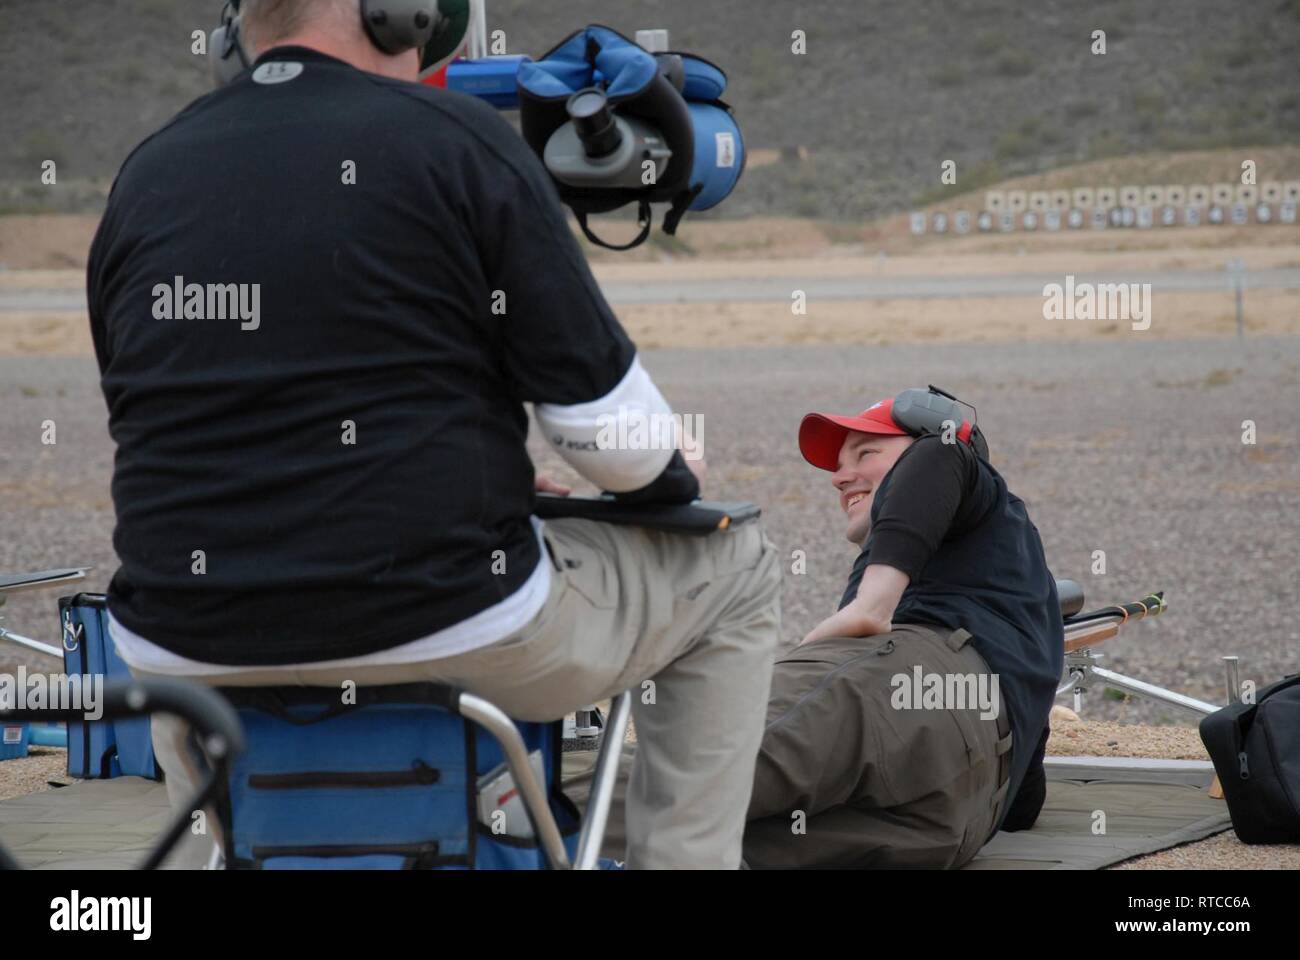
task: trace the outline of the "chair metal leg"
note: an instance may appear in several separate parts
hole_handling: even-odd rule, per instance
[[[630,713],[631,694],[625,691],[612,701],[594,774],[590,796],[580,835],[574,869],[587,870],[596,868],[604,837],[618,772],[620,757]]]
[[[505,754],[507,764],[533,822],[534,829],[553,869],[570,869],[571,865],[557,824],[548,802],[545,788],[538,780],[529,761],[527,748],[515,724],[505,712],[485,699],[463,692],[459,696],[457,710],[463,716],[482,726],[498,740]]]

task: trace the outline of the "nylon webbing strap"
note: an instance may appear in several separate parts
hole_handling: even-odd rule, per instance
[[[946,643],[952,651],[960,651],[973,636],[963,628],[956,628],[946,639]]]

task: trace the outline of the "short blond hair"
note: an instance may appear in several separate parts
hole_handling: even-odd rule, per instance
[[[360,30],[359,0],[243,0],[240,9],[242,20],[242,30],[247,41],[259,52],[269,48],[279,41],[293,34],[314,21],[345,23],[349,17],[355,20],[356,26]]]

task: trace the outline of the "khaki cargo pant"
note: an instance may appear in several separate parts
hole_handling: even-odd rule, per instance
[[[903,623],[887,634],[864,638],[829,638],[788,650],[776,663],[744,840],[744,861],[752,868],[829,867],[953,868],[967,863],[990,837],[1006,800],[1012,745],[1004,703],[996,718],[983,720],[978,709],[894,709],[895,675],[921,675],[990,676],[989,667],[970,644],[967,631]],[[584,807],[593,765],[587,758],[566,756],[566,792]],[[622,829],[615,809],[607,835],[606,855],[616,854]],[[629,744],[622,767],[629,770],[637,748]]]
[[[211,686],[307,685],[336,687],[348,679],[361,686],[429,680],[447,681],[490,700],[518,720],[553,721],[578,708],[632,688],[633,717],[642,743],[626,789],[626,849],[618,852],[634,868],[736,868],[740,863],[742,837],[779,631],[780,570],[776,552],[757,521],[701,538],[574,519],[547,521],[544,534],[554,575],[551,592],[541,612],[517,634],[478,651],[409,665],[345,669],[275,670],[200,678]],[[187,746],[188,728],[171,717],[155,717],[152,738],[173,806],[184,802],[197,784],[199,773]],[[211,853],[211,841],[194,839],[174,865],[201,866]]]

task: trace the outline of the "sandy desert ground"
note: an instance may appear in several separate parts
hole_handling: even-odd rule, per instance
[[[637,262],[595,258],[596,278],[628,299],[614,305],[676,409],[705,417],[711,473],[706,495],[761,502],[770,534],[782,550],[805,549],[810,575],[787,577],[783,603],[787,638],[798,637],[831,609],[853,555],[841,536],[826,480],[800,461],[792,439],[800,416],[810,408],[852,412],[905,386],[933,382],[975,400],[992,438],[995,464],[1031,508],[1056,575],[1084,580],[1091,606],[1166,589],[1170,613],[1109,643],[1107,665],[1206,699],[1222,700],[1220,654],[1240,654],[1244,675],[1263,683],[1297,669],[1300,635],[1288,611],[1300,548],[1300,438],[1291,412],[1300,404],[1300,287],[1286,279],[1300,267],[1300,228],[1278,226],[1123,233],[912,238],[897,223],[840,235],[803,221],[700,222],[689,232],[693,256],[667,251]],[[6,536],[0,543],[0,570],[95,563],[90,589],[102,587],[114,566],[108,484],[112,456],[83,309],[22,309],[21,295],[77,297],[93,219],[0,218],[0,482]],[[1225,277],[1206,288],[1156,290],[1151,329],[1139,332],[1116,321],[1045,321],[1040,294],[877,297],[876,286],[892,283],[1020,282],[1065,275]],[[1061,725],[1053,734],[1052,753],[1205,757],[1187,717],[1137,701],[1121,702],[1091,693],[1083,722]],[[1300,848],[1247,848],[1229,834],[1132,862],[1131,867],[1300,867]],[[748,301],[743,291],[774,280],[808,284],[851,283],[865,295],[809,298],[807,314],[792,314],[788,295]],[[0,798],[58,778],[63,757],[55,752],[0,766]],[[53,598],[25,595],[10,603],[11,626],[29,633],[51,632]],[[1277,284],[1245,291],[1245,338],[1236,338],[1235,302],[1224,271],[1229,260]],[[42,449],[33,424],[56,418],[62,442]],[[672,291],[696,282],[715,292],[696,302],[676,302]],[[1088,573],[1093,549],[1106,549],[1111,572],[1099,578]],[[540,466],[574,480],[563,464],[534,444]],[[1242,445],[1241,422],[1259,423],[1258,443]]]

